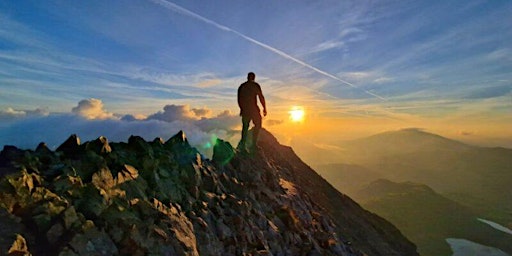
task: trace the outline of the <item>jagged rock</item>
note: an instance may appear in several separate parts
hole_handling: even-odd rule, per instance
[[[164,145],[165,141],[160,137],[155,138],[152,142],[152,145]]]
[[[173,153],[178,163],[183,164],[187,164],[192,161],[196,161],[197,159],[201,159],[199,152],[189,144],[188,140],[184,132],[180,130],[177,134],[173,136],[165,142],[164,147]]]
[[[139,152],[144,153],[149,155],[153,155],[153,150],[143,138],[139,136],[133,136],[133,135],[129,137],[128,142],[128,146],[132,148],[135,152]]]
[[[76,234],[73,238],[69,244],[75,252],[79,255],[114,255],[118,253],[118,250],[116,246],[109,236],[109,235],[102,231],[100,231],[95,227],[87,229],[83,234]]]
[[[8,212],[4,209],[0,207],[0,255],[8,255],[8,249],[13,247],[20,248],[26,247],[26,242],[23,242],[24,238],[18,234],[23,234],[27,233],[23,224],[20,223],[20,218],[16,217]]]
[[[80,151],[80,140],[78,136],[76,134],[72,134],[69,138],[56,149],[57,152],[62,152],[67,155],[72,157],[73,156],[77,155]]]
[[[46,143],[42,142],[41,143],[40,142],[36,148],[35,152],[40,154],[44,154],[51,155],[53,153],[48,147]]]
[[[7,255],[12,256],[31,255],[28,249],[27,243],[24,237],[18,234],[16,235],[16,239],[11,246],[7,253]]]
[[[290,148],[280,145],[270,133],[262,130],[260,140],[261,149],[252,156],[237,154],[229,143],[217,139],[212,162],[206,159],[194,148],[190,146],[182,130],[163,144],[162,140],[147,142],[139,136],[131,136],[126,143],[108,143],[105,137],[81,145],[77,136],[72,136],[54,153],[40,145],[36,151],[8,148],[0,153],[15,173],[0,177],[0,216],[20,219],[11,226],[0,219],[0,228],[7,227],[0,238],[0,244],[11,245],[16,233],[23,234],[34,254],[71,255],[337,255],[349,256],[374,255],[416,255],[415,248],[388,223],[364,210],[348,198],[336,191],[297,157]],[[24,248],[21,239],[18,248]],[[2,240],[4,234],[10,241]],[[26,222],[30,229],[23,227]]]
[[[64,228],[61,223],[57,223],[54,225],[47,231],[46,236],[47,239],[50,244],[54,244],[58,242],[61,238],[64,233]]]
[[[165,144],[174,145],[185,145],[189,146],[187,137],[186,137],[185,133],[181,130],[180,131],[169,139]]]
[[[217,163],[221,166],[223,166],[229,163],[234,156],[235,155],[235,151],[233,147],[232,147],[230,143],[217,138],[213,150],[213,155],[212,160],[216,163]]]
[[[19,161],[24,156],[24,152],[16,147],[15,146],[5,145],[3,149],[0,153],[0,177],[11,173],[16,172],[15,164],[14,163],[15,161]]]
[[[102,136],[100,136],[100,137],[93,141],[88,142],[84,144],[86,150],[90,150],[100,155],[110,153],[112,150],[108,142],[108,140],[106,137]]]

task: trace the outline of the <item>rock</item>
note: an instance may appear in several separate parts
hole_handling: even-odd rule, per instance
[[[70,229],[80,224],[80,219],[74,207],[75,206],[71,206],[65,210],[64,213],[63,218],[64,224],[66,229]]]
[[[57,152],[62,152],[66,155],[70,157],[76,156],[80,151],[80,141],[79,137],[75,134],[72,134],[69,138],[56,149]]]
[[[54,244],[58,242],[61,238],[64,232],[64,228],[61,223],[57,223],[51,227],[47,232],[46,235],[48,242],[50,242],[50,244]]]
[[[52,155],[53,153],[44,142],[40,142],[42,143],[39,143],[35,151],[36,153],[44,155]]]
[[[114,243],[106,233],[99,230],[95,227],[87,229],[83,234],[77,234],[74,236],[69,244],[73,250],[79,255],[84,255],[82,256],[91,255],[113,255],[118,254],[118,250]]]
[[[185,133],[181,130],[180,131],[169,139],[165,144],[172,145],[185,145],[189,146],[187,137],[186,137]]]
[[[164,146],[168,151],[172,152],[179,164],[184,165],[194,161],[197,161],[199,153],[195,148],[191,147],[185,134],[183,131],[179,131],[178,133],[165,142]],[[201,159],[201,157],[198,158]]]
[[[10,248],[14,245],[12,240],[17,241],[18,234],[27,234],[26,229],[24,225],[20,221],[21,219],[11,214],[4,209],[0,207],[0,255],[7,255],[8,251],[8,248]],[[27,237],[28,240],[34,240]],[[21,237],[20,240],[21,243]]]
[[[235,155],[235,151],[234,149],[229,142],[224,141],[220,139],[217,139],[213,149],[213,155],[212,159],[213,161],[221,166],[223,166],[229,163],[234,156]]]
[[[84,145],[86,150],[90,150],[100,155],[110,153],[112,150],[108,142],[108,140],[106,137],[102,136],[100,136],[100,137],[93,141],[85,143]]]
[[[16,235],[16,239],[8,250],[7,255],[12,256],[27,255],[31,255],[28,249],[28,247],[26,241],[24,237],[18,234]]]
[[[72,255],[328,255],[363,256],[361,248],[372,253],[381,250],[383,255],[418,255],[406,245],[405,238],[395,235],[388,239],[379,234],[394,234],[384,225],[347,198],[328,190],[330,186],[300,160],[289,147],[282,146],[267,132],[262,130],[260,141],[261,149],[255,156],[239,155],[228,142],[218,139],[214,147],[213,161],[209,161],[190,145],[182,130],[164,143],[160,138],[149,142],[138,136],[131,136],[126,143],[109,143],[104,136],[82,145],[74,134],[53,153],[42,144],[34,151],[6,147],[0,154],[0,159],[13,173],[0,177],[0,245],[22,255],[28,253],[26,238],[33,254]],[[344,236],[353,239],[354,235],[372,237],[362,244],[361,240],[351,246],[344,244]],[[333,216],[344,219],[341,226]],[[13,244],[16,234],[24,235]],[[399,246],[390,245],[391,240]]]
[[[133,149],[133,151],[138,153],[141,154],[145,154],[151,156],[153,156],[153,150],[152,148],[142,137],[138,136],[133,136],[133,135],[129,137],[128,142],[128,146]]]
[[[20,160],[23,158],[24,154],[23,150],[21,150],[14,146],[6,145],[5,145],[3,149],[0,153],[0,177],[16,172],[16,166],[15,162]]]

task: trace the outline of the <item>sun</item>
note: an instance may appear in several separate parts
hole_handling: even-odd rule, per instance
[[[302,122],[304,119],[305,114],[304,109],[303,107],[297,106],[293,106],[289,112],[291,122]]]

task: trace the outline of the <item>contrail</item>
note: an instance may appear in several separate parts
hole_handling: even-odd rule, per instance
[[[288,54],[282,51],[271,46],[241,33],[228,27],[211,20],[178,5],[174,3],[164,0],[149,0],[164,7],[172,11],[186,15],[199,20],[216,27],[221,30],[233,33],[238,36],[245,40],[255,44],[277,54],[282,57],[292,61],[302,66],[310,69],[318,73],[343,83],[353,88],[361,90],[370,95],[382,100],[387,101],[387,99],[379,95],[369,91],[361,88],[353,84],[338,77],[311,65]]]

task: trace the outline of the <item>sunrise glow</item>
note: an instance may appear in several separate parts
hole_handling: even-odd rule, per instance
[[[294,106],[289,112],[289,116],[291,121],[294,122],[302,122],[304,119],[305,113],[303,108],[298,106]]]

